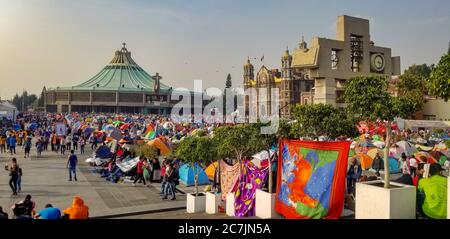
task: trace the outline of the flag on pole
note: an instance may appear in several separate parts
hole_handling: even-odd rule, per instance
[[[261,58],[261,63],[264,59],[264,53],[263,56]]]

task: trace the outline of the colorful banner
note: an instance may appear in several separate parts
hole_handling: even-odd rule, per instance
[[[335,219],[339,218],[342,212],[344,205],[345,184],[349,150],[351,142],[347,141],[335,142],[325,142],[290,140],[280,140],[279,156],[278,163],[277,194],[275,207],[276,211],[288,218],[317,219],[323,218],[328,219]]]
[[[221,195],[221,199],[225,201],[226,199],[227,193],[231,192],[235,187],[239,179],[240,165],[239,163],[234,164],[236,165],[231,166],[226,163],[222,160],[220,160],[220,170],[221,190],[222,194]]]
[[[242,165],[238,189],[235,195],[235,215],[237,218],[246,217],[250,217],[255,215],[255,203],[256,189],[261,189],[265,180],[268,175],[269,167],[261,168],[258,167],[250,161],[245,161]]]

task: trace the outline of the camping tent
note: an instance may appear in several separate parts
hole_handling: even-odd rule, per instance
[[[180,168],[179,171],[180,181],[187,186],[193,186],[194,184],[194,169],[191,165],[187,164],[183,164]],[[195,164],[195,170],[198,174],[198,185],[200,185],[209,184],[209,180],[208,177],[201,167],[197,164]]]
[[[101,146],[97,149],[95,153],[96,157],[101,158],[111,158],[112,156],[112,154],[110,148],[107,146],[103,145]]]
[[[361,167],[363,170],[367,170],[371,168],[373,161],[373,159],[369,156],[365,154],[361,153],[360,153],[353,157],[357,158],[361,165]]]
[[[148,145],[153,146],[159,149],[162,155],[168,155],[170,153],[170,149],[161,139],[157,138],[152,140],[147,143]]]
[[[208,176],[209,180],[214,180],[214,178],[215,172],[218,166],[218,162],[213,162],[215,163],[210,164],[205,170],[206,175]]]

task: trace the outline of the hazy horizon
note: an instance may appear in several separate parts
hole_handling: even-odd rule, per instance
[[[335,38],[335,23],[338,15],[349,15],[370,19],[370,35],[376,45],[392,48],[392,56],[401,56],[402,70],[413,64],[436,64],[449,47],[450,33],[449,1],[386,1],[351,0],[339,1],[267,1],[259,0],[239,1],[235,0],[159,1],[82,0],[78,1],[58,0],[0,0],[0,44],[2,48],[0,60],[0,98],[9,99],[23,90],[39,95],[43,87],[70,86],[82,83],[96,74],[112,59],[114,52],[125,42],[135,61],[150,74],[158,73],[163,76],[162,83],[175,87],[193,88],[193,79],[202,79],[204,87],[224,88],[226,76],[230,72],[234,87],[242,84],[243,64],[249,55],[257,71],[261,66],[260,58],[264,55],[264,64],[269,68],[279,68],[281,56],[287,45],[292,51],[297,46],[303,34],[308,44],[313,36]]]

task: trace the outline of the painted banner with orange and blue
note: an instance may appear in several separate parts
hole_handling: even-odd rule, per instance
[[[351,143],[350,141],[328,142],[306,141],[281,139],[279,147],[277,182],[276,211],[287,218],[294,219],[336,219],[340,217],[344,206],[345,187],[346,173],[348,161],[348,155]]]

